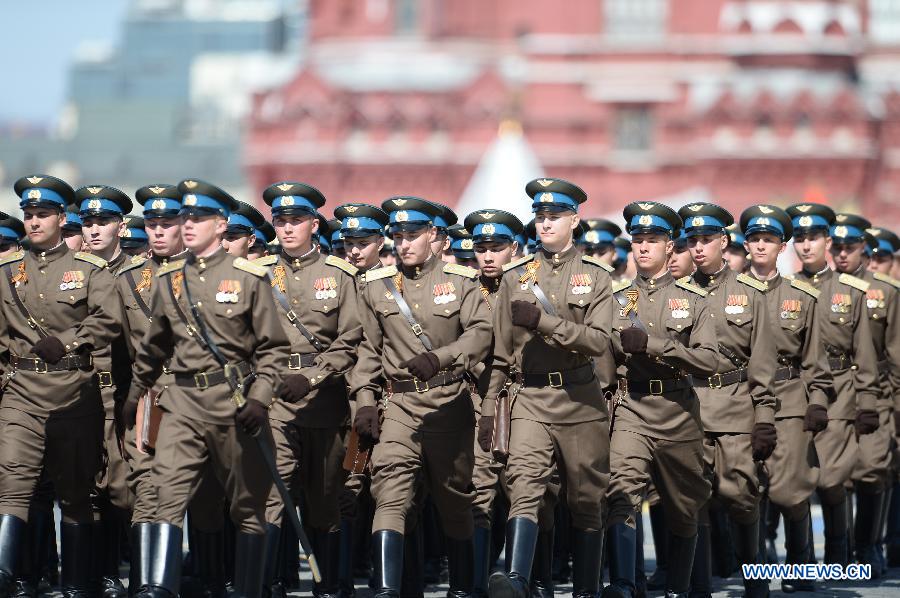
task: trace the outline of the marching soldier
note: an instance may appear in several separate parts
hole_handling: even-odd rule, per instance
[[[222,245],[228,253],[237,257],[247,258],[251,249],[257,242],[256,231],[266,223],[265,217],[254,207],[244,202],[238,202],[238,207],[236,211],[232,212],[228,219],[228,225]]]
[[[272,243],[276,238],[274,227],[268,222],[263,222],[261,226],[254,231],[254,242],[249,249],[247,259],[254,260],[265,256],[269,254],[268,248],[268,244]]]
[[[143,256],[149,250],[149,239],[144,228],[144,218],[135,216],[125,216],[124,220],[126,227],[120,238],[120,246],[123,252],[130,256]]]
[[[433,222],[441,211],[436,205],[418,198],[396,197],[384,202],[401,265],[369,271],[359,297],[366,349],[380,356],[377,370],[353,373],[367,385],[354,389],[357,401],[356,430],[365,442],[379,441],[372,454],[372,493],[377,505],[372,529],[376,596],[399,596],[403,565],[403,539],[407,514],[420,482],[432,496],[446,536],[451,595],[462,596],[472,592],[472,480],[474,429],[473,404],[464,376],[486,357],[490,341],[490,314],[476,283],[477,271],[453,264],[445,264],[432,253],[432,245],[437,234]],[[382,427],[375,402],[380,381],[385,383]]]
[[[724,252],[724,256],[728,264],[729,268],[738,273],[746,272],[749,265],[747,254],[744,244],[745,242],[745,237],[736,223],[726,228],[728,239],[728,244]]]
[[[696,269],[687,244],[687,238],[684,234],[683,230],[679,230],[673,233],[673,250],[669,259],[668,268],[670,272],[676,280],[693,275]]]
[[[7,595],[15,577],[34,491],[42,475],[52,483],[63,513],[61,528],[62,562],[61,583],[64,597],[98,591],[92,583],[92,514],[90,494],[102,465],[103,415],[98,380],[92,367],[91,352],[104,349],[119,332],[116,307],[109,291],[113,282],[104,260],[93,255],[72,252],[61,238],[66,206],[75,202],[75,192],[64,181],[44,174],[20,178],[15,184],[31,246],[27,252],[16,252],[0,261],[3,281],[0,287],[2,318],[9,357],[0,412],[0,523],[0,595]]]
[[[630,241],[622,237],[617,237],[614,241],[614,245],[616,249],[616,256],[613,263],[614,271],[612,275],[613,280],[620,282],[633,279],[635,272],[635,267],[633,260],[629,260],[628,256],[632,253],[632,249]]]
[[[458,219],[457,215],[447,206],[434,202],[429,202],[436,206],[437,212],[433,218],[433,224],[435,232],[435,239],[431,242],[432,253],[437,256],[442,260],[448,262],[452,261],[451,240],[449,232],[450,227],[456,224]]]
[[[609,474],[608,416],[602,389],[612,385],[615,367],[610,349],[611,306],[610,279],[605,264],[580,253],[573,243],[573,232],[579,227],[578,206],[588,198],[582,189],[567,181],[542,178],[528,183],[525,190],[531,198],[541,242],[539,253],[505,265],[497,303],[494,307],[495,350],[489,388],[483,401],[478,435],[484,451],[490,450],[486,432],[494,426],[495,398],[512,385],[513,394],[507,475],[511,504],[507,525],[506,572],[492,575],[488,586],[492,598],[513,598],[527,595],[538,534],[538,515],[548,484],[555,473],[562,479],[573,527],[574,595],[596,594],[599,589],[600,555],[603,533],[602,511]]]
[[[104,435],[105,467],[98,478],[93,500],[97,527],[94,533],[96,572],[104,598],[121,598],[127,594],[119,578],[119,566],[121,558],[120,540],[133,498],[127,483],[128,467],[121,446],[122,435],[120,410],[123,397],[116,390],[127,385],[129,374],[126,339],[119,334],[109,346],[94,352],[93,361],[98,377],[105,415]],[[120,248],[120,235],[127,229],[123,217],[132,210],[132,201],[125,193],[112,187],[98,185],[82,187],[76,191],[75,198],[79,205],[83,236],[91,254],[104,260],[110,273],[115,276],[129,257]],[[125,315],[117,308],[116,317],[121,322]]]
[[[848,502],[845,488],[858,458],[858,436],[874,433],[878,426],[877,400],[880,394],[872,334],[865,309],[865,293],[869,287],[868,283],[849,274],[837,274],[828,265],[826,255],[832,243],[828,233],[835,220],[834,212],[826,206],[818,204],[798,204],[787,208],[794,231],[794,247],[802,266],[795,279],[811,284],[821,292],[823,312],[826,305],[830,308],[820,319],[823,343],[834,382],[829,398],[827,428],[815,435],[814,439],[820,465],[818,492],[822,506],[825,531],[825,562],[845,565],[848,561]],[[841,240],[848,238],[842,234]]]
[[[697,268],[691,279],[708,293],[706,301],[714,322],[719,345],[715,375],[708,377],[695,377],[694,383],[699,400],[704,433],[704,460],[707,473],[713,483],[713,495],[720,499],[731,518],[735,534],[735,554],[741,564],[758,563],[760,504],[759,481],[756,462],[765,461],[772,453],[776,444],[773,385],[775,347],[772,338],[764,293],[768,286],[754,278],[730,269],[723,253],[729,241],[726,227],[733,223],[733,216],[721,207],[706,203],[686,205],[679,210],[690,251]],[[768,582],[744,579],[747,596],[768,596]],[[708,563],[709,545],[699,545],[695,563]],[[701,585],[707,589],[711,584],[711,571],[706,570]]]
[[[78,204],[72,204],[67,209],[65,216],[65,222],[62,228],[63,238],[66,244],[72,252],[77,252],[86,249],[82,228],[82,220],[78,213],[79,209]]]
[[[601,219],[588,219],[582,222],[589,229],[579,238],[578,243],[583,249],[585,253],[607,264],[612,268],[617,256],[614,241],[622,232],[619,226],[609,220]]]
[[[164,412],[158,434],[151,483],[156,487],[157,503],[149,540],[150,560],[149,583],[141,588],[137,596],[177,596],[180,579],[182,534],[181,525],[194,486],[206,467],[210,467],[229,498],[232,518],[238,530],[234,587],[238,594],[251,597],[261,595],[265,547],[265,506],[273,482],[261,451],[271,449],[272,441],[268,426],[268,410],[280,391],[280,368],[288,359],[288,341],[278,319],[265,269],[240,258],[232,258],[221,247],[230,211],[238,207],[229,194],[207,183],[187,179],[177,186],[182,195],[182,237],[190,254],[157,271],[151,302],[151,324],[137,353],[125,415],[128,425],[134,426],[139,398],[159,380],[167,360],[175,380],[158,399]]]
[[[466,230],[462,225],[455,225],[450,229],[451,243],[451,250],[453,263],[472,268],[477,270],[478,264],[475,254],[474,248],[474,244],[471,233]]]
[[[20,243],[26,236],[23,222],[17,218],[8,215],[0,221],[0,259],[4,258],[21,249]]]
[[[750,254],[749,274],[767,285],[765,296],[770,321],[776,323],[769,330],[774,339],[778,366],[774,374],[774,390],[779,402],[774,419],[779,441],[767,463],[769,478],[768,498],[784,514],[787,555],[786,563],[802,564],[807,562],[811,546],[809,498],[815,490],[819,479],[819,467],[812,435],[821,431],[828,425],[828,397],[833,381],[822,343],[820,319],[826,316],[817,301],[821,293],[806,282],[782,278],[777,269],[777,261],[793,234],[791,219],[782,209],[769,205],[758,205],[747,209],[741,214],[740,225],[746,240],[746,252]],[[815,591],[812,582],[801,580],[782,580],[783,591]]]

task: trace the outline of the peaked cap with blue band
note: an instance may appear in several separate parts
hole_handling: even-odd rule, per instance
[[[104,185],[90,185],[79,188],[75,193],[75,199],[79,206],[79,213],[82,219],[93,216],[110,216],[123,217],[131,211],[133,203],[127,194],[113,187]]]
[[[141,187],[135,193],[136,201],[143,206],[143,215],[147,218],[170,218],[178,216],[181,207],[182,194],[175,185],[163,184],[154,184]]]
[[[699,202],[686,205],[678,209],[678,215],[682,218],[684,231],[687,237],[709,234],[727,234],[726,228],[734,223],[734,218],[727,210],[715,204]]]
[[[253,206],[244,202],[238,202],[237,209],[232,212],[228,219],[228,232],[235,234],[243,234],[248,236],[256,233],[254,231],[266,223],[265,217]]]
[[[24,238],[25,238],[26,234],[23,222],[17,218],[4,214],[0,221],[0,238],[5,242],[18,242]]]
[[[274,184],[265,189],[263,193],[263,201],[270,206],[273,217],[279,215],[307,215],[316,216],[319,210],[326,202],[325,196],[313,186],[303,183],[286,181]]]
[[[563,179],[542,177],[531,181],[526,185],[525,190],[527,194],[532,200],[532,211],[536,212],[540,210],[563,211],[578,212],[578,206],[587,200],[587,195],[579,186]]]
[[[619,236],[622,232],[621,228],[611,221],[605,219],[595,218],[581,220],[587,226],[588,230],[579,240],[580,244],[593,247],[613,244],[614,239]]]
[[[661,233],[672,236],[674,232],[683,227],[682,219],[675,211],[663,204],[656,202],[634,202],[623,208],[623,216],[626,222],[626,230],[632,237],[636,234],[657,234]]]
[[[53,208],[62,211],[75,202],[75,192],[69,184],[58,178],[49,175],[37,174],[20,178],[14,184],[14,191],[20,199],[19,207],[23,209],[27,207],[40,207]]]
[[[725,229],[729,239],[728,247],[740,251],[744,251],[743,245],[745,241],[745,236],[734,222]]]
[[[188,179],[178,183],[178,189],[182,194],[182,206],[179,214],[216,215],[228,218],[232,212],[238,208],[238,202],[229,194],[222,189],[209,183],[195,179]]]
[[[614,243],[616,254],[616,264],[624,262],[632,251],[631,241],[621,236],[615,239]]]
[[[443,233],[447,234],[448,228],[458,223],[458,217],[452,209],[442,204],[435,202],[429,202],[437,208],[438,212],[433,219],[433,225],[437,228],[439,233]]]
[[[834,222],[829,230],[829,234],[832,238],[834,243],[853,243],[865,241],[865,231],[873,226],[868,220],[858,215],[845,213],[837,213]]]
[[[83,222],[78,212],[76,205],[72,204],[66,210],[65,214],[66,220],[62,227],[62,231],[82,233]]]
[[[342,223],[340,219],[335,218],[327,221],[327,228],[329,232],[329,238],[332,248],[344,247],[344,236],[342,232]]]
[[[448,234],[451,239],[450,249],[457,258],[464,259],[475,259],[474,246],[474,241],[472,236],[466,228],[460,224],[455,224],[448,227]]]
[[[262,245],[264,246],[274,241],[276,237],[275,229],[270,222],[264,222],[263,224],[254,230],[256,241],[254,245]]]
[[[790,216],[785,210],[773,205],[760,204],[750,207],[743,211],[740,217],[740,227],[745,237],[755,233],[767,233],[775,235],[785,243],[793,237],[793,227]]]
[[[465,229],[472,232],[473,243],[496,242],[509,242],[518,241],[524,230],[524,225],[516,216],[506,211],[494,209],[486,209],[470,213],[464,220]]]
[[[890,255],[900,250],[900,238],[890,230],[878,227],[870,227],[865,231],[875,240],[875,244],[872,248],[874,254],[885,254]]]
[[[688,241],[687,237],[684,233],[683,229],[679,229],[673,233],[674,248],[679,251],[686,250],[687,248]]]
[[[415,230],[424,227],[434,225],[434,219],[442,215],[442,207],[421,198],[408,196],[397,196],[385,200],[382,204],[382,208],[389,216],[389,230],[392,232]]]
[[[365,237],[381,235],[388,224],[390,219],[387,213],[377,207],[361,203],[348,203],[337,207],[334,211],[334,217],[341,221],[341,230],[344,237]]]
[[[145,222],[143,218],[139,216],[125,215],[124,220],[126,227],[120,237],[120,244],[123,248],[130,249],[134,249],[149,244],[149,237],[145,230]]]
[[[831,208],[821,204],[805,203],[790,206],[785,210],[791,218],[791,222],[794,230],[794,236],[812,230],[821,230],[827,232],[835,219],[835,214]]]

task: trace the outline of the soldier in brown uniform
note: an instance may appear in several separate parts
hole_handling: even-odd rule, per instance
[[[229,254],[239,257],[250,258],[249,254],[252,247],[257,243],[256,231],[266,223],[265,217],[252,205],[242,202],[238,202],[238,208],[229,216],[228,225],[222,246]]]
[[[82,229],[82,221],[78,213],[79,209],[78,204],[72,204],[67,209],[65,216],[65,222],[62,228],[63,240],[72,252],[77,252],[85,249],[85,244]]]
[[[354,379],[366,380],[365,387],[353,388],[357,399],[356,430],[365,441],[379,441],[372,454],[372,493],[377,504],[373,528],[374,578],[377,596],[398,596],[401,585],[405,521],[419,483],[432,495],[446,537],[451,594],[462,597],[472,592],[472,480],[474,429],[473,405],[464,375],[487,356],[490,340],[490,314],[476,281],[477,271],[441,261],[430,250],[436,234],[432,220],[441,212],[437,206],[419,198],[397,197],[385,201],[381,207],[390,214],[390,227],[402,266],[369,271],[359,297],[366,349],[381,357],[371,372],[354,372]],[[385,384],[382,427],[375,402],[380,382]]]
[[[818,492],[822,506],[825,531],[825,563],[848,563],[848,504],[845,484],[849,481],[858,456],[857,437],[873,433],[878,427],[877,401],[880,394],[874,347],[868,318],[865,309],[865,293],[869,284],[849,274],[837,274],[828,266],[826,255],[831,246],[829,227],[834,223],[834,212],[826,206],[818,204],[799,204],[787,208],[794,230],[794,248],[803,267],[795,278],[810,284],[820,291],[821,308],[825,311],[819,319],[822,327],[822,340],[834,381],[828,404],[828,427],[814,437],[820,465]]]
[[[769,205],[756,205],[742,212],[740,222],[751,264],[748,274],[767,284],[765,295],[770,321],[777,323],[769,329],[774,338],[778,365],[774,378],[775,395],[778,399],[775,424],[780,441],[766,463],[769,476],[768,498],[785,515],[786,563],[806,563],[811,545],[809,498],[815,490],[819,479],[819,466],[812,435],[824,430],[828,423],[827,409],[828,397],[833,381],[822,343],[819,319],[825,316],[817,301],[821,293],[806,282],[783,278],[777,270],[777,261],[793,234],[790,216],[780,208]],[[800,580],[782,580],[782,588],[786,591],[813,591],[812,582]]]
[[[610,450],[611,479],[607,495],[609,514],[607,522],[611,585],[604,588],[603,597],[632,596],[635,586],[636,518],[651,478],[660,496],[668,526],[666,595],[682,595],[687,593],[696,540],[698,511],[710,495],[710,486],[703,474],[702,432],[699,405],[689,375],[709,375],[715,364],[715,330],[703,299],[705,292],[684,279],[676,281],[666,268],[672,251],[672,235],[681,227],[681,219],[669,207],[649,201],[629,204],[623,212],[632,241],[638,276],[634,282],[614,284],[613,347],[619,367],[620,380]]]
[[[773,393],[773,377],[775,369],[775,350],[764,293],[768,286],[750,276],[732,271],[722,253],[730,240],[725,227],[733,223],[733,217],[721,207],[706,203],[684,205],[679,211],[691,254],[697,267],[691,279],[708,293],[706,300],[715,325],[719,350],[717,355],[716,372],[712,377],[695,377],[694,383],[700,402],[704,434],[704,462],[713,486],[713,496],[719,499],[731,517],[734,530],[735,554],[741,564],[759,563],[758,550],[760,510],[759,481],[756,462],[763,461],[771,455],[776,445],[775,400]],[[747,596],[768,595],[768,582],[744,579]],[[707,561],[709,546],[701,542],[695,558],[704,566]]]
[[[835,216],[835,225],[831,231],[832,244],[830,251],[836,272],[849,274],[868,283],[865,301],[865,310],[874,344],[879,378],[879,393],[876,404],[879,426],[873,433],[859,437],[859,454],[851,477],[855,481],[856,502],[856,515],[854,527],[854,546],[857,562],[872,565],[872,577],[879,578],[882,572],[876,556],[876,545],[881,535],[885,495],[890,484],[893,429],[891,418],[894,399],[889,375],[891,371],[900,372],[900,305],[898,301],[898,287],[891,283],[898,283],[889,277],[872,273],[866,269],[867,236],[874,241],[873,237],[864,232],[872,226],[869,221],[857,215],[840,213]]]
[[[264,267],[228,255],[220,246],[230,210],[237,204],[225,191],[207,183],[187,179],[178,185],[182,196],[182,239],[190,251],[186,259],[173,262],[158,270],[151,301],[151,323],[137,354],[125,415],[128,425],[134,425],[138,398],[158,381],[167,360],[175,380],[158,401],[163,411],[151,481],[159,496],[150,535],[150,582],[137,594],[141,596],[177,596],[181,569],[182,520],[195,485],[205,468],[210,467],[229,498],[232,518],[238,530],[234,590],[244,596],[260,596],[265,555],[265,506],[273,482],[257,442],[272,443],[268,425],[268,409],[280,392],[280,369],[288,358],[289,344],[278,317]],[[227,376],[233,373],[243,381],[242,389],[233,390]],[[246,396],[246,403],[236,411],[234,400],[237,391]],[[257,379],[246,389],[252,371]],[[224,368],[215,350],[227,364]]]
[[[0,308],[9,357],[0,412],[0,530],[0,595],[7,595],[14,580],[33,494],[42,475],[52,483],[63,513],[61,529],[63,596],[78,596],[97,591],[91,586],[92,542],[92,516],[90,493],[102,464],[103,414],[98,381],[91,364],[91,352],[105,347],[120,332],[113,296],[110,292],[113,282],[103,259],[87,254],[71,252],[61,237],[65,206],[74,202],[74,191],[63,181],[43,174],[20,178],[14,186],[22,207],[31,247],[28,252],[17,252],[1,260]]]
[[[94,532],[95,572],[104,598],[121,598],[127,593],[119,578],[120,541],[133,499],[127,483],[128,467],[123,453],[120,408],[125,397],[117,390],[126,386],[130,373],[126,339],[120,333],[109,346],[94,352],[93,361],[98,375],[105,415],[104,449],[106,466],[99,476],[92,498],[97,528]],[[132,210],[132,201],[126,194],[115,188],[102,185],[89,185],[76,190],[75,198],[79,205],[79,215],[82,220],[82,233],[88,250],[94,255],[106,261],[108,270],[114,277],[130,257],[121,250],[119,239],[126,228],[123,217]],[[119,308],[116,317],[121,322],[125,316]],[[122,306],[116,301],[117,309]]]
[[[582,189],[562,179],[538,179],[526,184],[542,245],[538,253],[507,264],[494,309],[495,348],[490,383],[483,404],[479,430],[493,428],[496,394],[512,387],[512,405],[507,476],[511,505],[507,526],[506,571],[490,577],[489,592],[495,598],[527,596],[538,533],[538,515],[549,482],[555,474],[561,478],[573,526],[573,595],[594,595],[599,589],[600,557],[603,534],[603,506],[609,475],[608,415],[603,390],[614,383],[614,361],[610,350],[611,304],[610,278],[604,263],[580,253],[573,243],[573,232],[579,227],[578,206],[588,198]]]
[[[20,243],[26,236],[23,222],[17,218],[7,215],[0,220],[0,258],[4,258],[9,255],[21,249]]]

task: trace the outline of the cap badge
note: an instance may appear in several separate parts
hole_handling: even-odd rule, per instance
[[[696,212],[700,210],[703,206],[700,204],[695,204],[688,206],[688,209],[694,212]]]
[[[101,209],[102,205],[100,200],[95,199],[88,201],[88,209],[94,210],[98,210]]]
[[[764,214],[770,214],[774,212],[774,210],[766,206],[759,206],[759,211]]]
[[[847,227],[843,226],[837,226],[834,230],[834,236],[839,237],[845,237],[848,235],[848,231]]]
[[[409,216],[408,212],[404,211],[398,211],[396,217],[396,221],[401,222],[405,222],[409,220]]]
[[[158,195],[160,193],[165,189],[164,187],[154,186],[148,188],[151,192]]]
[[[800,227],[808,227],[812,226],[813,222],[812,217],[810,216],[803,216],[799,218],[798,223]]]
[[[873,228],[869,228],[871,229],[866,229],[866,232],[874,236],[879,236],[881,231],[880,232],[880,229]]]
[[[542,203],[552,203],[554,200],[553,194],[548,192],[540,195],[539,201]]]
[[[165,209],[166,205],[166,202],[161,199],[157,199],[159,200],[154,200],[151,205],[151,209],[154,210],[161,210]]]
[[[761,217],[756,220],[756,224],[760,226],[771,226],[771,222],[769,218],[765,217]]]
[[[473,248],[473,243],[472,239],[463,239],[461,242],[461,248],[464,250],[472,250]]]
[[[184,184],[188,189],[192,189],[194,188],[199,184],[195,181],[191,180],[185,180]]]
[[[33,189],[28,192],[28,199],[40,199],[41,197],[41,191],[37,189]]]
[[[356,218],[349,218],[347,221],[347,228],[349,228],[354,229],[359,227],[359,220]]]
[[[599,242],[599,233],[596,231],[588,231],[585,235],[585,240],[589,243],[593,243],[595,244]]]
[[[351,214],[355,213],[358,209],[358,206],[357,206],[347,205],[349,206],[344,206],[344,210]]]
[[[398,207],[402,206],[408,201],[405,199],[395,199],[391,201],[393,202],[393,204]]]
[[[481,231],[482,235],[493,235],[496,231],[495,226],[492,224],[485,224],[484,226],[483,224]]]
[[[483,219],[488,220],[492,219],[496,214],[493,212],[480,212],[479,214]]]
[[[705,219],[702,217],[696,217],[691,220],[691,226],[694,227],[703,227],[705,223]]]
[[[543,187],[547,187],[553,183],[553,180],[549,179],[538,179],[537,182]]]
[[[277,185],[276,188],[283,192],[286,192],[293,188],[294,185],[287,183],[284,183]]]
[[[812,205],[808,205],[804,205],[795,206],[797,210],[803,213],[807,212],[811,209]]]
[[[649,210],[655,205],[652,203],[645,203],[641,202],[643,203],[638,203],[638,206],[643,210]]]
[[[835,218],[836,222],[844,222],[847,220],[847,216],[843,214],[837,214]]]
[[[639,224],[642,226],[649,226],[651,225],[653,221],[651,216],[649,215],[641,215],[639,218]]]
[[[291,196],[283,196],[281,200],[281,206],[293,206],[294,204],[294,198]]]
[[[192,194],[189,194],[185,196],[183,201],[184,205],[189,206],[193,206],[197,204],[197,200],[196,196]]]
[[[43,177],[31,176],[33,177],[28,177],[26,180],[30,183],[34,185],[36,185],[40,183],[43,179]]]

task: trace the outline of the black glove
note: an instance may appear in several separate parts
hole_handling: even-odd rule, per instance
[[[59,339],[53,336],[48,336],[35,343],[30,352],[36,355],[41,359],[51,364],[57,364],[63,357],[66,353],[65,347]]]
[[[416,378],[422,381],[427,381],[436,375],[440,368],[438,357],[433,352],[426,352],[399,364],[399,366],[406,369]]]
[[[806,432],[810,431],[814,433],[819,433],[826,429],[828,422],[827,410],[824,406],[815,404],[810,404],[807,408],[804,418],[803,430]]]
[[[777,433],[774,424],[768,423],[755,423],[751,433],[752,458],[756,461],[763,461],[769,458],[775,449],[777,442]]]
[[[893,415],[895,430],[895,436],[900,437],[900,412],[894,412]]]
[[[482,416],[478,423],[478,431],[477,438],[480,448],[485,452],[490,452],[492,443],[494,424],[494,416]]]
[[[354,427],[362,440],[368,444],[374,444],[379,440],[380,434],[380,426],[378,409],[374,406],[366,406],[358,408],[354,422]]]
[[[288,403],[295,403],[303,399],[311,391],[311,384],[308,378],[302,374],[284,376],[283,381],[283,391],[282,396]]]
[[[255,400],[250,399],[246,401],[245,405],[238,410],[235,415],[235,422],[248,434],[255,437],[268,420],[268,410],[265,405]]]
[[[630,327],[621,331],[620,334],[623,350],[627,353],[632,354],[642,354],[646,353],[648,340],[648,334],[643,330],[636,327]]]
[[[512,322],[514,325],[523,327],[530,330],[536,330],[541,317],[541,309],[529,302],[518,300],[511,301],[511,312]]]
[[[876,431],[879,425],[878,413],[874,410],[862,410],[857,413],[855,421],[855,426],[857,435],[867,435]]]
[[[139,407],[138,400],[129,398],[124,403],[122,409],[123,422],[128,429],[132,429],[136,424],[136,420],[138,408]]]

